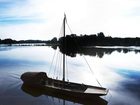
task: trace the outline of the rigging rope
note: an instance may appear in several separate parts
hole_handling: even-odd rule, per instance
[[[89,64],[87,60],[83,54],[83,57],[87,64],[92,74],[95,75],[95,74]],[[66,23],[68,27],[68,28],[70,31],[72,35],[73,33],[67,21],[67,20],[66,18]],[[102,87],[101,83],[99,81],[96,76],[95,79],[100,86]],[[110,101],[112,97],[112,95],[109,90],[110,97],[111,96],[109,100]],[[75,42],[77,47],[78,47],[77,41],[74,39]],[[68,69],[67,71],[67,76],[68,76]],[[66,62],[67,63],[67,60],[66,58]],[[66,66],[68,65],[66,64]],[[67,78],[68,78],[68,77],[67,77]]]
[[[53,58],[51,64],[48,74],[49,77],[50,75],[50,74],[52,67],[54,60],[56,53],[56,49],[53,55]]]
[[[58,60],[60,60],[58,63],[58,69],[56,75],[58,80],[59,78],[60,67],[61,60],[59,59],[61,59],[61,54],[59,54],[59,56]]]
[[[93,75],[95,74],[91,68],[88,62],[84,56],[83,57],[87,64],[89,68]],[[60,30],[59,36],[62,36],[63,34],[62,35],[63,29],[63,22]],[[66,58],[66,70],[67,76],[66,74],[67,78],[68,80],[68,73],[67,60],[67,56]],[[67,21],[67,20],[66,18],[66,24],[67,24],[69,31],[70,29],[71,35],[73,33]],[[54,61],[55,56],[56,54],[56,50],[53,56],[53,58],[50,69],[51,71],[52,65],[52,64]],[[98,84],[102,87],[101,83],[100,83],[96,77],[95,78]],[[54,74],[53,75],[55,76],[56,67],[57,67],[57,62],[56,63],[54,71]],[[61,69],[62,64],[59,64],[58,65],[60,65],[60,69]],[[60,76],[61,70],[60,70],[59,75],[60,78]],[[75,43],[77,43],[76,40],[75,41],[74,39]],[[57,60],[58,60],[58,54],[57,56]],[[75,45],[78,46],[78,44]],[[59,72],[56,73],[57,75],[58,73]],[[50,71],[49,72],[50,75]],[[62,59],[61,58],[61,60],[62,60]]]
[[[71,33],[72,35],[73,33],[67,21],[67,20],[66,18],[66,23]]]
[[[91,68],[88,62],[84,56],[83,57],[87,64],[89,68],[93,75],[95,74]],[[72,33],[73,33],[67,21],[67,20],[66,18],[66,23],[72,35]],[[101,83],[100,83],[96,77],[95,78],[98,84],[102,87]],[[75,41],[77,48],[78,46],[78,45],[75,39],[74,40]]]
[[[88,62],[84,56],[83,57],[87,64],[89,68],[93,75],[95,74],[91,68]],[[98,84],[102,87],[101,83],[100,83],[96,77],[95,78]]]
[[[53,79],[55,77],[56,71],[56,69],[58,64],[57,60],[58,62],[59,53],[57,54],[56,63],[54,68]]]
[[[53,58],[51,62],[50,68],[48,74],[49,77],[50,75],[54,61],[56,54],[57,50],[56,49],[53,55]],[[63,23],[62,23],[60,31],[58,37],[62,36],[63,28]]]
[[[60,80],[61,74],[60,76],[61,72],[62,60],[62,55],[60,55],[60,60],[59,69],[59,73],[58,76]]]

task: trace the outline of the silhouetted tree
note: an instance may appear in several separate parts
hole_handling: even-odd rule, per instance
[[[51,42],[56,43],[57,43],[57,38],[55,36],[51,41]]]
[[[4,44],[9,44],[16,43],[16,41],[9,38],[5,39],[1,42]]]
[[[103,32],[101,32],[97,34],[99,38],[104,38],[105,36]]]

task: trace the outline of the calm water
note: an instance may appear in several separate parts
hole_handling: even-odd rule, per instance
[[[112,47],[108,48],[104,47],[105,48],[86,48],[80,52],[76,52],[79,54],[73,54],[77,57],[73,57],[67,56],[67,67],[68,71],[66,72],[66,76],[69,81],[99,86],[96,80],[100,82],[102,86],[108,88],[110,91],[107,96],[101,98],[108,101],[108,105],[140,105],[140,61],[139,63],[140,57],[140,52],[139,54],[140,47],[128,47],[126,48],[122,47],[120,48],[116,47]],[[24,85],[20,79],[20,75],[25,72],[30,71],[45,71],[49,77],[61,79],[62,75],[61,76],[62,71],[59,70],[61,63],[51,59],[55,58],[60,61],[62,60],[59,51],[59,49],[55,50],[53,48],[45,46],[37,46],[39,47],[31,46],[16,46],[6,47],[2,46],[4,47],[0,47],[0,105],[82,105],[79,103],[61,99],[43,94],[44,93],[32,94],[31,90],[26,91],[22,85]],[[92,70],[90,70],[85,60],[87,60]],[[83,105],[89,105],[88,103]]]

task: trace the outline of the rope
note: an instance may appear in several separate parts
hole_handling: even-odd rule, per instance
[[[51,62],[50,68],[48,74],[49,77],[50,75],[50,74],[54,60],[56,53],[57,50],[56,49],[53,55],[53,58]],[[60,37],[62,34],[61,35],[63,27],[63,23],[62,23],[58,37]]]
[[[58,78],[59,75],[58,76],[59,72],[60,66],[60,62],[58,62],[58,69],[56,75],[56,79],[59,79],[59,76]],[[60,53],[58,59],[59,61],[60,58]]]
[[[52,67],[52,63],[53,64],[56,53],[56,49],[53,55],[53,58],[51,64],[48,74],[49,77]]]
[[[94,73],[89,64],[84,56],[83,57],[85,60],[89,68],[93,75],[94,75]],[[67,20],[66,18],[66,23],[72,35],[72,33],[73,33],[67,21]],[[98,84],[102,87],[101,83],[100,83],[96,77],[95,78]],[[74,38],[75,43],[77,43],[75,39]],[[75,45],[78,46],[78,44]]]
[[[59,68],[60,70],[58,76],[59,74],[59,80],[61,76],[60,77],[61,71],[62,61],[61,63],[62,59],[62,54],[60,57],[60,63]]]
[[[66,18],[66,23],[71,33],[72,35],[73,33],[67,21],[67,20]]]
[[[55,73],[57,66],[58,62],[57,61],[58,61],[59,53],[57,55],[56,62],[54,69],[53,77],[54,79],[55,75],[56,71]]]
[[[84,56],[83,57],[87,64],[89,68],[93,75],[95,74],[91,68],[88,62]],[[71,33],[73,33],[67,21],[67,20],[66,18],[66,23]],[[100,83],[96,77],[95,78],[98,84],[102,87],[101,83]],[[74,38],[75,43],[77,43],[75,39]],[[78,44],[75,45],[78,46]]]
[[[95,74],[91,68],[88,62],[84,56],[83,57],[87,64],[90,70],[93,75]],[[102,86],[96,77],[95,78],[98,84],[102,87]]]
[[[59,37],[62,36],[63,28],[63,21],[60,29],[59,36]]]

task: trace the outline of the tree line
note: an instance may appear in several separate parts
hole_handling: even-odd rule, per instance
[[[136,37],[137,38],[121,38],[117,37],[113,38],[110,36],[105,37],[104,33],[103,32],[99,32],[101,33],[90,35],[83,35],[77,36],[76,34],[66,35],[65,39],[64,37],[59,38],[59,40],[58,40],[60,44],[60,45],[64,45],[64,43],[67,47],[78,46],[76,47],[81,46],[140,46],[140,38]]]
[[[83,35],[77,36],[76,34],[66,35],[66,37],[60,37],[58,40],[55,36],[53,39],[49,40],[19,40],[19,41],[11,39],[11,38],[4,39],[0,39],[0,44],[10,44],[27,43],[46,43],[48,45],[58,45],[62,47],[64,45],[69,48],[72,47],[74,48],[83,46],[140,46],[140,38],[136,37],[137,38],[121,38],[117,37],[113,38],[110,36],[105,36],[103,32],[100,32],[100,33],[88,35]]]
[[[48,41],[36,40],[19,40],[19,41],[11,39],[12,38],[8,38],[6,39],[2,39],[4,40],[0,39],[0,44],[15,44],[28,43],[46,43]]]

